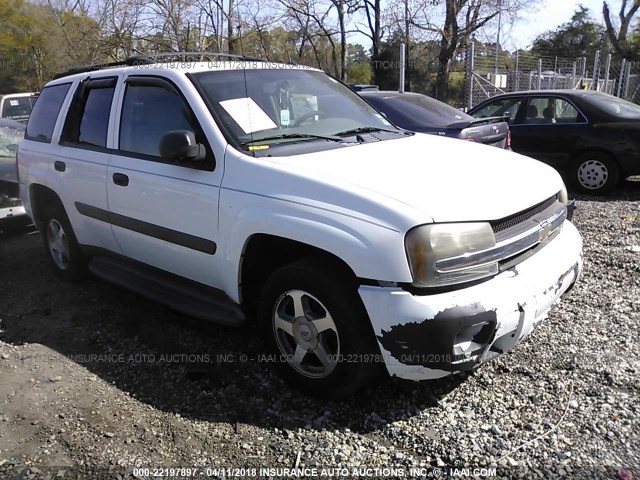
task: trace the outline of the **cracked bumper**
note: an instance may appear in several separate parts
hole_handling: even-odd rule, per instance
[[[559,235],[537,253],[514,267],[483,283],[464,289],[434,295],[416,296],[400,288],[361,286],[359,292],[369,315],[389,374],[412,380],[434,379],[472,368],[510,350],[529,334],[559,302],[563,294],[569,290],[578,278],[582,268],[582,239],[573,224],[567,221]]]

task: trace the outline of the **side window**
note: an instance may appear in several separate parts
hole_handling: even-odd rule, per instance
[[[474,117],[478,118],[482,118],[498,116],[504,116],[509,117],[509,123],[512,123],[515,119],[519,109],[523,101],[523,97],[500,99],[490,103],[474,113]]]
[[[178,93],[158,85],[152,85],[129,83],[127,87],[123,103],[120,130],[119,148],[123,151],[156,157],[160,157],[159,146],[162,136],[169,131],[180,130],[188,130],[196,133],[196,139],[202,143],[202,139],[191,111]]]
[[[523,123],[528,124],[546,124],[544,125],[567,123],[583,123],[586,121],[576,108],[571,103],[564,99],[556,97],[538,97],[530,99],[529,103],[526,109],[525,117]]]
[[[568,101],[559,98],[555,100],[554,110],[555,114],[555,123],[586,123],[587,121],[585,117],[579,112],[575,106]]]
[[[26,128],[25,139],[47,143],[51,142],[51,138],[61,106],[65,99],[71,85],[67,83],[48,87],[45,87],[40,94],[35,104]]]
[[[111,107],[117,79],[114,77],[89,80],[80,84],[74,98],[68,113],[61,139],[62,144],[105,148]]]

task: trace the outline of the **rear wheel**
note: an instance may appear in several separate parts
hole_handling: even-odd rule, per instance
[[[76,281],[82,279],[86,275],[87,269],[87,261],[79,246],[65,211],[62,207],[50,206],[44,211],[42,217],[42,233],[46,253],[57,274],[64,279],[70,281]]]
[[[588,152],[579,156],[573,164],[571,173],[572,177],[572,182],[578,190],[585,193],[598,195],[607,193],[614,189],[619,180],[620,174],[619,169],[615,161],[607,154],[600,152]]]
[[[332,398],[343,397],[363,386],[380,371],[379,352],[367,314],[357,293],[357,286],[350,273],[344,268],[319,259],[307,259],[285,266],[273,273],[266,283],[260,297],[259,316],[273,354],[278,372],[292,386],[309,394]]]

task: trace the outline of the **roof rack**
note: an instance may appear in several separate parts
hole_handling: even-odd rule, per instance
[[[162,52],[164,53],[146,54],[133,56],[121,61],[106,63],[89,65],[74,67],[65,72],[55,75],[54,79],[62,78],[71,75],[101,70],[108,68],[113,68],[127,66],[132,66],[147,65],[157,63],[182,62],[201,62],[208,58],[226,58],[247,61],[260,62],[266,60],[253,57],[219,52]]]

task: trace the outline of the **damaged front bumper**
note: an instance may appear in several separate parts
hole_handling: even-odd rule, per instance
[[[579,276],[582,268],[582,239],[573,224],[566,220],[559,235],[534,255],[490,280],[467,288],[444,293],[420,296],[412,294],[400,288],[361,286],[359,292],[371,320],[388,372],[401,378],[419,380],[439,378],[456,372],[468,370],[511,349],[531,332],[559,302],[562,295],[571,288]]]

